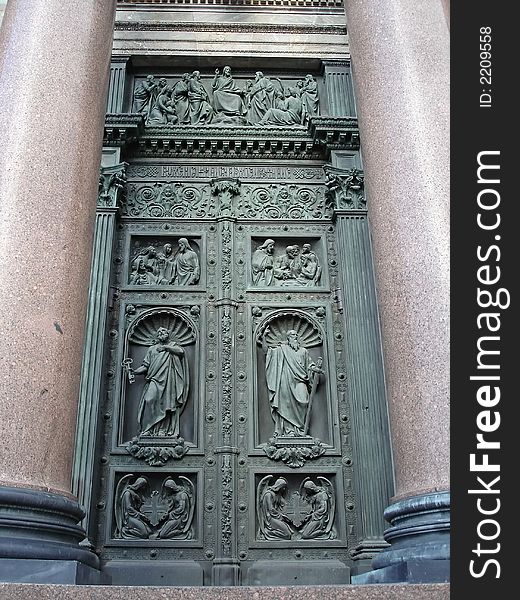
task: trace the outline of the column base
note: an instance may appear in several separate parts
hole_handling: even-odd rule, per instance
[[[23,488],[0,487],[0,581],[19,582],[27,581],[45,583],[91,583],[99,571],[99,559],[94,553],[79,544],[85,539],[85,532],[78,524],[84,516],[84,512],[76,502],[59,494]],[[30,572],[35,575],[28,580]]]
[[[0,582],[7,583],[56,584],[73,585],[105,585],[110,583],[107,577],[103,576],[100,571],[77,561],[57,560],[17,559],[0,558]]]
[[[353,583],[390,583],[405,582],[428,583],[449,581],[450,536],[450,492],[440,492],[411,497],[389,506],[383,514],[392,526],[385,531],[384,538],[391,545],[373,558],[372,571],[353,577]]]
[[[356,585],[365,584],[417,583],[446,583],[450,581],[450,560],[409,560],[383,568],[369,571],[352,577],[352,583]]]

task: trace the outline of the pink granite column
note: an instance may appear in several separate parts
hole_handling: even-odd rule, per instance
[[[396,495],[385,515],[393,525],[385,534],[393,549],[373,561],[376,568],[410,559],[436,560],[446,558],[449,549],[447,535],[449,528],[449,338],[449,34],[443,0],[346,0],[346,12],[351,50],[378,291],[396,481]],[[396,521],[409,528],[406,536],[395,528]],[[431,518],[422,517],[420,524],[416,516],[427,511]]]
[[[115,6],[114,0],[9,0],[0,32],[0,129],[3,138],[0,147],[0,308],[0,416],[0,494],[0,509],[11,510],[12,519],[23,519],[21,506],[34,511],[34,503],[57,502],[56,511],[73,517],[72,501],[67,499],[70,492],[71,467],[93,230]],[[0,556],[25,558],[23,549],[3,546],[0,527]]]

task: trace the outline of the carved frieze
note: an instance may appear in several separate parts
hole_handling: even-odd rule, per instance
[[[143,115],[146,126],[154,127],[165,127],[189,125],[203,126],[208,125],[242,126],[247,125],[292,127],[305,125],[310,118],[319,114],[319,101],[318,83],[312,74],[308,74],[303,78],[296,78],[291,82],[283,82],[277,77],[272,78],[259,71],[255,73],[254,78],[242,81],[240,86],[234,79],[230,67],[226,65],[221,72],[219,68],[215,69],[213,81],[203,82],[200,71],[184,74],[177,79],[163,78],[156,79],[154,75],[149,75],[135,85],[133,100],[133,112]]]

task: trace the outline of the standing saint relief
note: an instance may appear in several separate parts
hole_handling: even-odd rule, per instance
[[[138,411],[138,420],[141,434],[152,436],[179,436],[179,418],[185,406],[189,390],[189,369],[183,348],[170,338],[170,333],[165,327],[160,327],[157,331],[157,343],[151,346],[148,350],[141,366],[133,371],[134,375],[144,375],[146,382],[144,386]]]
[[[233,78],[231,68],[226,65],[221,72],[217,67],[211,86],[211,96],[202,82],[200,71],[182,74],[181,79],[170,85],[165,77],[157,79],[152,75],[148,75],[146,79],[137,84],[134,90],[133,109],[136,113],[143,114],[147,126],[200,125],[214,124],[263,126],[267,125],[284,126],[305,125],[311,117],[320,114],[318,84],[313,75],[309,74],[295,83],[286,87],[278,77],[271,78],[260,71],[256,72],[254,80],[247,80],[243,88],[239,87]]]
[[[324,454],[326,447],[316,435],[316,425],[319,431],[326,430],[327,415],[328,407],[323,405],[327,395],[319,390],[321,381],[326,375],[322,368],[323,358],[310,352],[309,348],[322,347],[322,337],[317,328],[304,317],[297,314],[283,312],[263,326],[257,340],[265,359],[258,364],[264,364],[264,373],[259,373],[259,381],[264,381],[265,392],[260,388],[259,395],[260,411],[264,411],[264,401],[268,405],[273,427],[269,435],[264,425],[264,438],[258,441],[269,459],[282,461],[292,468],[302,467],[307,460],[314,459]],[[318,396],[320,400],[317,409],[314,405]]]
[[[132,326],[129,337],[130,347],[130,355],[122,363],[128,383],[127,397],[134,397],[135,415],[128,414],[126,418],[134,421],[137,426],[137,434],[125,445],[129,453],[153,466],[163,465],[170,459],[181,459],[188,451],[182,431],[181,418],[192,396],[192,377],[186,348],[195,341],[195,333],[188,321],[171,310],[166,308],[151,312]],[[139,345],[148,347],[139,367],[133,368],[133,358]],[[137,386],[137,396],[131,389]],[[193,401],[190,413],[194,410]],[[129,429],[135,431],[135,425]]]
[[[319,379],[318,375],[324,372],[311,360],[309,352],[300,342],[298,332],[294,330],[287,331],[285,341],[280,341],[277,347],[269,347],[266,338],[270,331],[268,326],[264,331],[262,338],[262,348],[266,355],[266,378],[269,395],[269,402],[274,423],[274,436],[285,436],[302,437],[307,435],[312,401]]]

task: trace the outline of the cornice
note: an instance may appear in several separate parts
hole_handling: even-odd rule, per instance
[[[231,22],[223,23],[151,21],[116,21],[115,26],[115,31],[174,31],[197,32],[221,32],[224,28],[226,32],[237,33],[268,33],[314,35],[347,35],[347,27],[338,25],[305,25],[262,23],[241,23]]]
[[[106,116],[104,142],[104,146],[132,146],[132,152],[140,156],[170,157],[233,158],[261,157],[274,158],[323,159],[327,157],[331,149],[359,149],[359,139],[357,119],[336,117],[312,117],[309,126],[276,127],[272,126],[255,127],[251,126],[197,125],[177,125],[157,127],[144,127],[142,115],[132,114],[109,114]]]

